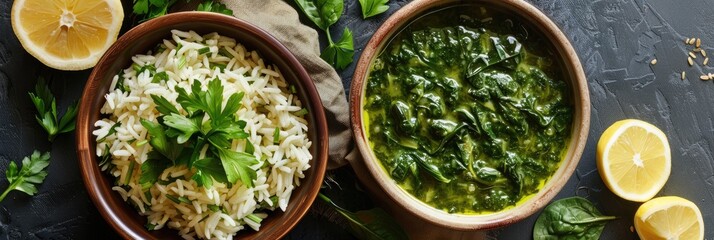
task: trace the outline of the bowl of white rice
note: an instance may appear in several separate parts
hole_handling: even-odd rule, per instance
[[[325,115],[319,96],[311,79],[297,59],[276,39],[261,29],[234,17],[204,12],[182,12],[167,15],[145,22],[123,34],[100,60],[86,83],[77,119],[77,150],[84,182],[90,196],[102,216],[125,239],[280,239],[306,214],[319,191],[326,167],[328,142]]]

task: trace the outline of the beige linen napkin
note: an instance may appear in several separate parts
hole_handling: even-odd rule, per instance
[[[221,0],[232,11],[236,17],[249,22],[267,31],[289,49],[297,58],[310,75],[319,93],[326,112],[329,131],[329,157],[328,168],[333,169],[346,164],[345,157],[354,149],[351,131],[349,125],[349,108],[344,90],[339,76],[331,66],[319,57],[320,52],[318,36],[316,30],[300,23],[298,12],[291,6],[283,0]]]

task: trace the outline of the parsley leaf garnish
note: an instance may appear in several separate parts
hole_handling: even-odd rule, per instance
[[[232,10],[227,8],[225,4],[219,2],[211,1],[213,0],[208,0],[198,5],[197,10],[197,11],[201,11],[214,12],[224,14],[226,15],[233,16],[233,12]]]
[[[184,111],[178,109],[166,99],[160,96],[151,96],[158,110],[162,115],[154,122],[141,119],[141,124],[147,129],[150,137],[149,142],[154,150],[150,154],[149,160],[142,164],[142,175],[139,180],[143,187],[149,187],[158,181],[158,177],[171,163],[185,165],[191,169],[195,169],[195,173],[192,178],[201,186],[209,188],[217,181],[234,185],[239,180],[248,187],[253,187],[253,181],[258,176],[251,166],[260,163],[251,153],[238,152],[231,149],[233,140],[240,139],[247,139],[249,135],[245,131],[246,122],[236,119],[236,112],[240,109],[243,93],[235,93],[229,96],[224,105],[223,88],[220,79],[216,78],[207,83],[205,91],[198,80],[193,80],[190,93],[180,86],[174,87],[178,95],[176,100]],[[202,149],[208,148],[203,157],[199,159]]]
[[[322,52],[320,57],[327,62],[339,69],[343,69],[353,61],[354,50],[353,43],[353,37],[351,31],[346,27],[340,39],[335,43],[331,42],[329,46]]]
[[[178,1],[176,0],[133,0],[133,13],[143,17],[142,21],[148,20],[157,17],[161,16],[166,14],[168,9]]]
[[[56,135],[72,131],[75,129],[75,124],[78,107],[77,109],[78,102],[75,102],[69,106],[62,117],[58,119],[58,116],[56,106],[56,100],[43,78],[40,78],[35,87],[35,92],[30,92],[29,95],[38,112],[36,118],[38,122],[47,132],[49,142],[53,141]]]
[[[321,53],[321,58],[333,66],[339,69],[343,69],[352,62],[354,51],[352,34],[346,27],[338,43],[334,43],[330,34],[329,27],[338,21],[342,14],[344,8],[344,4],[343,0],[294,0],[305,15],[321,29],[326,33],[328,41],[328,47]]]
[[[7,189],[0,196],[0,201],[2,201],[10,191],[15,190],[21,191],[31,196],[37,192],[36,184],[41,184],[47,175],[46,168],[49,164],[50,155],[48,151],[42,155],[39,151],[35,150],[31,156],[25,157],[22,161],[22,166],[18,171],[18,167],[14,161],[11,161],[6,171],[6,178],[8,179],[9,185]]]
[[[377,15],[384,12],[390,8],[387,4],[389,0],[359,0],[360,3],[363,16],[363,19],[369,18],[369,17]]]

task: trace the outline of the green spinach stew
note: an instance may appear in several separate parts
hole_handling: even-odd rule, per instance
[[[552,46],[546,39],[514,18],[497,11],[491,14],[483,8],[460,6],[432,13],[413,22],[396,35],[385,47],[371,67],[363,106],[368,138],[374,153],[390,176],[405,190],[420,200],[436,208],[450,213],[479,214],[502,210],[537,192],[558,167],[565,154],[570,134],[573,115],[571,96]]]

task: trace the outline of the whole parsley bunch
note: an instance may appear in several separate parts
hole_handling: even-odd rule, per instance
[[[250,167],[260,162],[252,155],[254,149],[252,144],[247,140],[248,135],[244,130],[247,122],[237,119],[236,113],[241,106],[242,92],[232,94],[223,107],[223,87],[217,77],[207,83],[207,90],[203,92],[201,84],[198,80],[194,80],[190,93],[178,86],[174,87],[178,94],[177,101],[184,111],[180,111],[163,96],[152,95],[156,108],[162,115],[156,122],[141,119],[141,123],[148,131],[149,139],[148,143],[153,147],[146,160],[141,166],[141,174],[139,182],[144,189],[149,188],[159,180],[159,175],[167,168],[172,165],[184,165],[197,171],[192,177],[199,186],[211,187],[214,181],[230,184],[234,184],[239,181],[249,187],[253,187],[253,181],[257,176],[255,171]],[[231,149],[232,141],[237,139],[246,141],[246,152],[239,152]],[[205,156],[199,159],[200,153],[207,146],[207,150]]]

